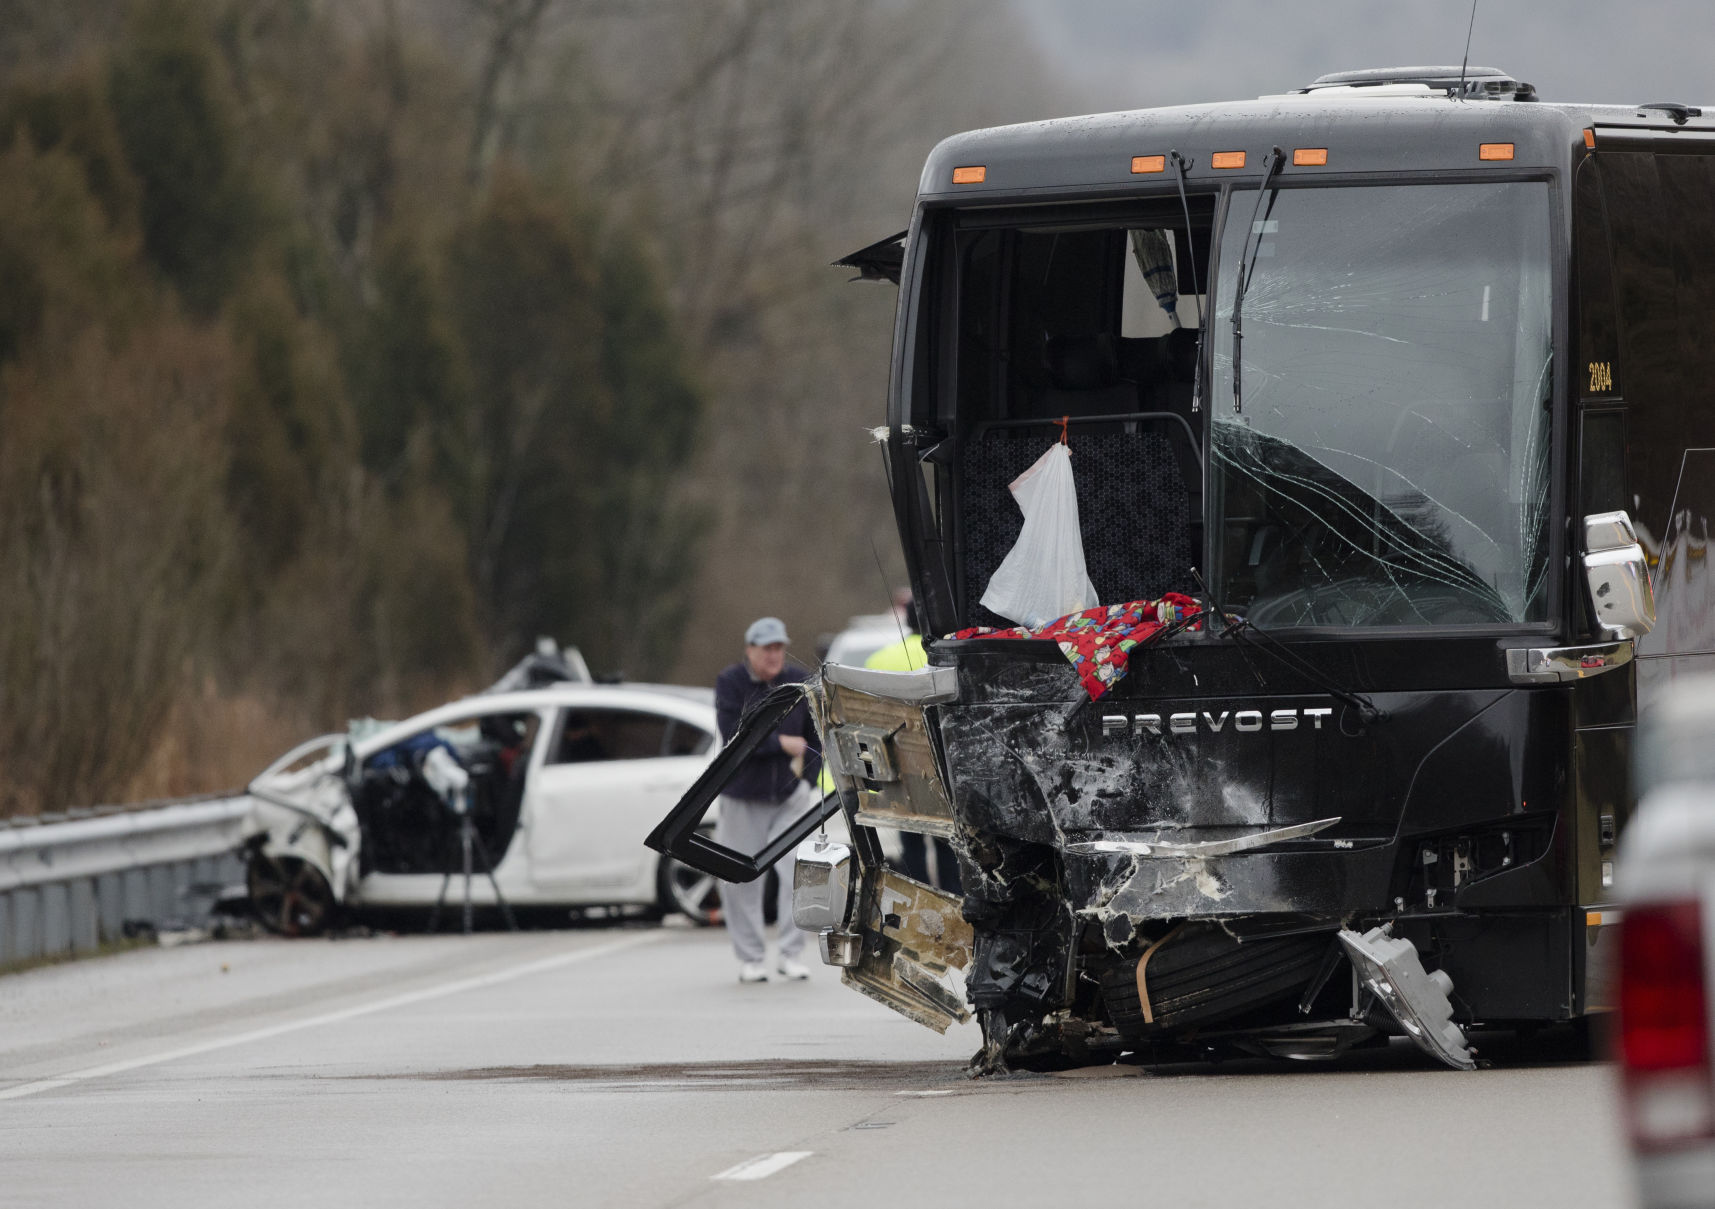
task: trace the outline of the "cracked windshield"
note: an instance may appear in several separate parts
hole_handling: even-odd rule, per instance
[[[1234,192],[1228,215],[1216,311],[1214,381],[1205,396],[1213,419],[1213,504],[1219,511],[1217,592],[1223,604],[1262,625],[1355,627],[1519,623],[1546,619],[1548,463],[1552,349],[1548,185],[1516,183],[1279,190]],[[1238,290],[1241,261],[1248,262],[1245,287]]]

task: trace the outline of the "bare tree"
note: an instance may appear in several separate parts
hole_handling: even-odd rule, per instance
[[[734,630],[757,608],[792,613],[798,628],[837,628],[848,613],[876,609],[901,577],[881,461],[866,431],[881,421],[894,293],[886,287],[850,287],[828,264],[847,250],[904,226],[922,158],[939,136],[1009,117],[1040,116],[1048,104],[1028,48],[1006,11],[988,3],[901,3],[894,0],[666,0],[627,4],[564,0],[554,20],[537,26],[531,80],[512,97],[517,150],[535,167],[558,163],[612,214],[652,228],[699,375],[713,394],[695,471],[669,489],[672,497],[709,515],[693,618],[701,629]],[[679,674],[699,679],[729,652],[688,646]],[[727,571],[743,559],[745,577]]]
[[[519,86],[537,30],[551,0],[464,0],[467,5],[487,22],[489,28],[475,89],[475,101],[467,160],[466,175],[472,187],[481,183],[495,157],[504,146],[507,126],[505,93]]]

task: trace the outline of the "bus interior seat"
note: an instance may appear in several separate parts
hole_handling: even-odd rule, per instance
[[[1140,395],[1136,381],[1122,378],[1117,350],[1113,338],[1103,334],[1048,335],[1044,342],[1047,366],[1046,385],[1032,394],[1034,402],[1029,414],[1049,418],[1070,415],[1088,416],[1129,413],[1140,410]]]

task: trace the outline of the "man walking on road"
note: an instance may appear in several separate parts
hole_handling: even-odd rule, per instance
[[[799,702],[775,731],[763,739],[730,780],[720,799],[715,841],[739,852],[756,852],[809,809],[821,761],[807,702]],[[763,617],[746,629],[744,660],[725,669],[716,680],[717,719],[724,743],[730,741],[746,711],[773,687],[806,680],[805,672],[785,666],[786,628],[779,618]],[[739,981],[747,983],[768,981],[765,959],[764,876],[745,884],[720,883],[723,915],[740,965]],[[790,857],[776,865],[779,883],[777,918],[779,937],[778,972],[788,980],[807,979],[809,970],[797,959],[807,938],[792,922]]]

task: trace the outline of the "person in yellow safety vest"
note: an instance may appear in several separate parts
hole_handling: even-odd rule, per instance
[[[867,658],[865,668],[893,671],[911,671],[927,666],[921,635],[911,632],[903,640],[884,647]],[[833,791],[834,783],[825,761],[818,780],[818,791],[824,795]]]
[[[921,635],[911,632],[904,640],[889,645],[872,654],[865,662],[865,667],[870,669],[894,671],[914,671],[927,665]]]

